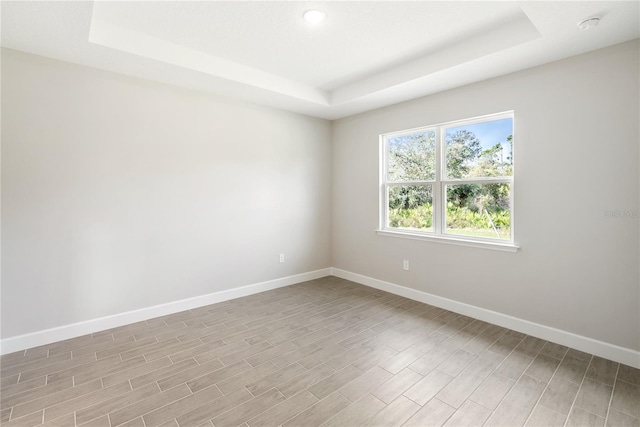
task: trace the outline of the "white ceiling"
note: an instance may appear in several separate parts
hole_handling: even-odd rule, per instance
[[[54,58],[329,119],[338,118],[538,65],[640,37],[640,1],[387,1],[380,2],[358,1],[137,1],[56,2],[1,1],[2,46]],[[314,8],[327,13],[326,21],[313,27],[302,19],[303,11]],[[602,17],[598,27],[585,31],[577,28],[577,22],[592,16]]]

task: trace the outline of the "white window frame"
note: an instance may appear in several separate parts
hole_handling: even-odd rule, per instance
[[[471,125],[484,122],[510,118],[514,120],[514,142],[515,140],[515,123],[513,110],[504,112],[410,129],[387,133],[380,135],[380,167],[379,174],[380,206],[378,235],[421,240],[453,244],[512,252],[516,252],[519,248],[515,243],[514,176],[504,177],[470,178],[458,179],[446,177],[444,168],[445,162],[445,132],[447,128]],[[456,235],[446,233],[446,186],[458,184],[488,184],[491,183],[508,183],[510,187],[510,240],[505,240],[491,238]],[[397,136],[429,131],[435,131],[436,147],[435,154],[436,160],[434,180],[409,181],[405,182],[387,182],[387,174],[388,140]],[[432,185],[433,203],[433,231],[425,231],[390,227],[388,219],[388,187],[397,185]],[[515,146],[513,148],[513,170],[515,175]]]

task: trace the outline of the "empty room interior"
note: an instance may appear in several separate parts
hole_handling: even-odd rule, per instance
[[[640,426],[640,1],[1,1],[1,258],[0,423],[4,426],[186,427],[445,426]]]

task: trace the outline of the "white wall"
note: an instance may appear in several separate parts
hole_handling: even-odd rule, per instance
[[[333,157],[332,208],[332,263],[334,267],[419,290],[631,349],[640,350],[639,218],[606,218],[605,210],[639,211],[639,42],[631,42],[517,73],[336,121],[332,130]],[[380,236],[375,233],[378,223],[378,196],[379,134],[514,109],[515,113],[515,200],[516,242],[522,249],[516,254]],[[402,271],[402,259],[411,260],[411,271]]]
[[[9,50],[2,50],[2,339],[331,266],[640,351],[639,219],[605,217],[605,210],[638,211],[640,198],[639,45],[637,41],[333,122],[248,105]],[[521,248],[517,254],[378,236],[378,134],[512,109],[516,115],[516,239]],[[411,272],[402,271],[401,259],[411,260]],[[278,252],[286,252],[286,263],[277,263]]]
[[[5,49],[2,57],[2,339],[36,331],[323,268],[330,266],[330,122],[230,101]],[[286,263],[278,263],[278,252],[285,252]]]

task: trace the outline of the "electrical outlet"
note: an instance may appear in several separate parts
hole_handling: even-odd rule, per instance
[[[280,263],[284,263],[285,261],[285,257],[284,253],[280,253],[279,256],[279,261]]]
[[[408,271],[409,269],[409,261],[407,260],[403,260],[403,270]]]

